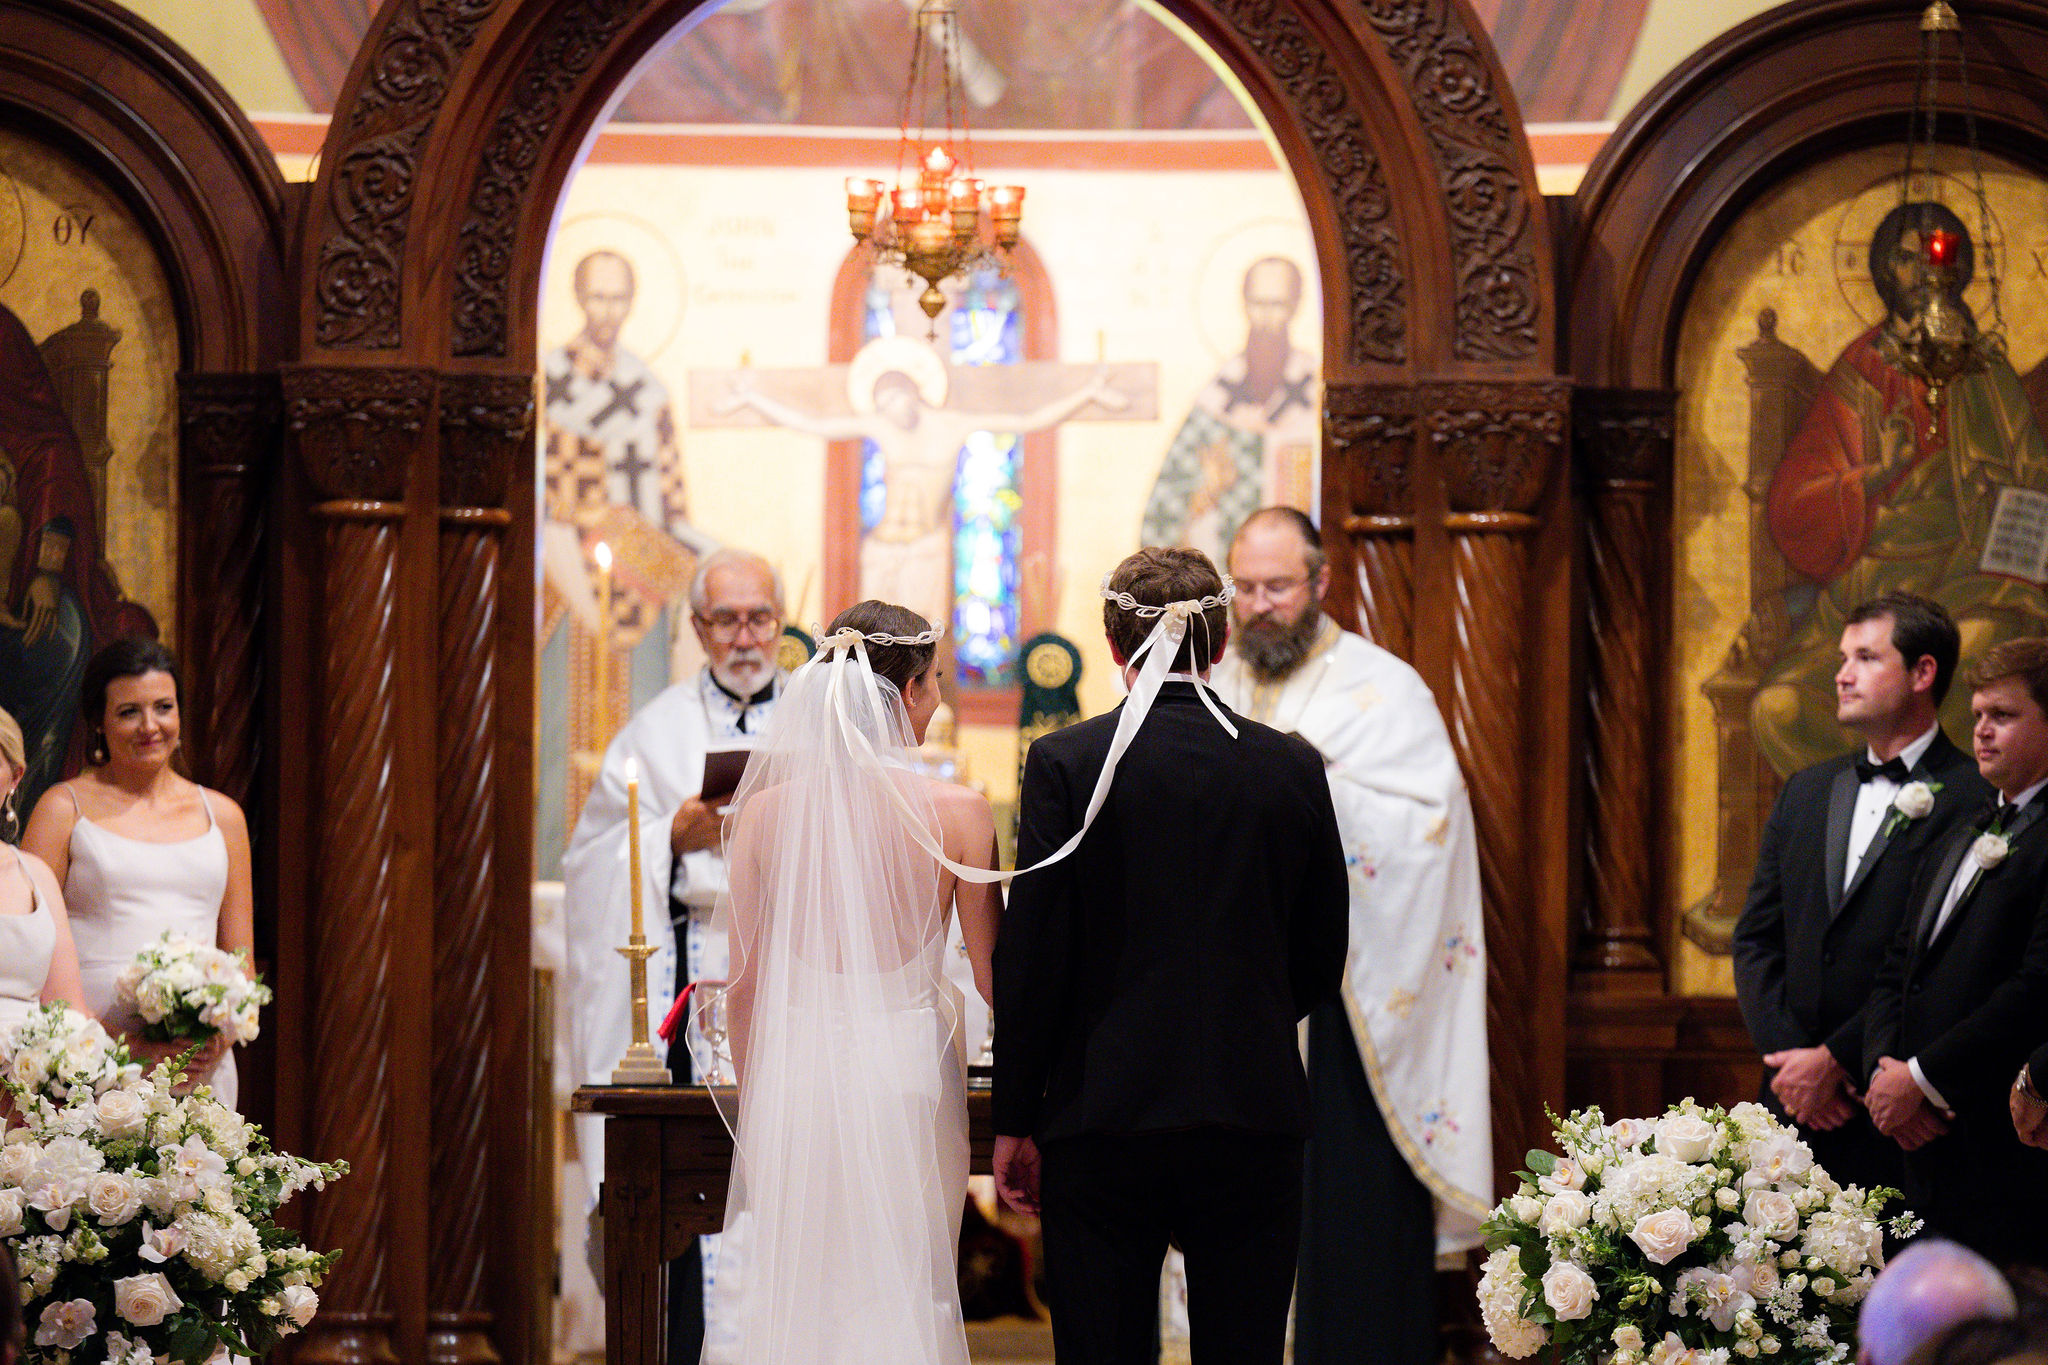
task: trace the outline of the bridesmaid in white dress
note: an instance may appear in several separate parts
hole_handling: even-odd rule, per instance
[[[0,841],[0,1058],[5,1056],[12,1029],[46,1002],[58,1000],[76,1003],[82,996],[76,957],[66,919],[64,903],[50,869],[43,862]],[[0,710],[0,840],[13,837],[19,828],[15,790],[25,770],[25,751],[21,728],[5,710]],[[0,1112],[7,1106],[4,1097],[0,1097]]]
[[[183,1048],[142,1039],[140,1019],[117,1002],[116,979],[143,948],[168,930],[245,955],[253,950],[253,904],[249,842],[244,814],[233,800],[184,778],[172,766],[180,735],[180,696],[175,659],[156,641],[130,636],[107,646],[88,664],[81,689],[84,713],[93,724],[93,747],[87,772],[49,789],[38,802],[22,846],[50,863],[69,907],[86,1007],[115,1035],[125,1035],[137,1058],[162,1058]],[[237,1090],[234,1060],[218,1037],[188,1067],[192,1079],[210,1084],[217,1099],[234,1108]]]

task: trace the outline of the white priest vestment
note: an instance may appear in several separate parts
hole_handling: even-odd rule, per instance
[[[691,908],[690,947],[702,960],[685,965],[684,980],[726,976],[724,937],[705,930],[711,905],[727,885],[722,855],[708,850],[685,854],[679,870],[671,853],[670,826],[683,801],[700,793],[707,750],[743,746],[765,726],[774,700],[747,705],[717,687],[706,669],[661,691],[613,737],[565,852],[563,912],[571,1054],[581,1084],[606,1084],[631,1038],[629,967],[617,950],[630,935],[626,759],[638,758],[642,884],[639,891],[645,935],[655,951],[647,963],[651,1042],[659,1053],[665,1045],[653,1035],[677,989],[676,947],[670,921],[670,888]],[[576,1117],[578,1144],[594,1202],[602,1174],[603,1120],[598,1116]],[[670,1069],[687,1080],[688,1061],[678,1056]],[[774,689],[779,696],[785,677],[778,672]]]
[[[1324,756],[1351,879],[1350,944],[1342,998],[1366,1075],[1390,1136],[1434,1201],[1438,1254],[1466,1251],[1481,1241],[1480,1226],[1492,1206],[1492,1164],[1485,1007],[1486,973],[1475,829],[1466,787],[1439,710],[1426,684],[1409,664],[1325,617],[1313,651],[1291,676],[1275,684],[1258,684],[1233,650],[1211,675],[1217,692],[1240,714],[1307,740]]]

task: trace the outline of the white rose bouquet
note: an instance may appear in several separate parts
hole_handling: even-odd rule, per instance
[[[242,956],[167,931],[158,941],[145,947],[116,980],[119,1001],[144,1020],[143,1036],[157,1042],[206,1041],[219,1033],[230,1045],[251,1042],[259,1035],[259,1009],[274,997],[271,989],[245,971]]]
[[[1557,1365],[1726,1365],[1738,1358],[1802,1362],[1844,1362],[1851,1357],[1856,1310],[1883,1262],[1883,1231],[1909,1237],[1919,1224],[1908,1213],[1881,1222],[1881,1209],[1898,1192],[1842,1187],[1817,1165],[1797,1133],[1755,1103],[1705,1109],[1688,1099],[1658,1119],[1607,1122],[1596,1107],[1553,1122],[1561,1154],[1531,1150],[1519,1190],[1497,1206],[1486,1225],[1488,1257],[1477,1292],[1491,1341],[1504,1355],[1520,1358],[1554,1347]]]
[[[52,1004],[0,1040],[1,1076],[21,1122],[0,1138],[0,1234],[18,1259],[31,1365],[204,1365],[218,1350],[255,1358],[310,1322],[318,1306],[317,1290],[336,1254],[313,1252],[274,1220],[275,1211],[299,1191],[346,1173],[344,1164],[318,1165],[273,1151],[259,1130],[213,1100],[204,1087],[182,1097],[172,1091],[181,1076],[170,1063],[146,1074],[90,1018]]]

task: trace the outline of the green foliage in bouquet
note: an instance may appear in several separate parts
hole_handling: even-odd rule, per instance
[[[1898,1191],[1841,1186],[1819,1166],[1797,1134],[1757,1104],[1704,1108],[1688,1099],[1657,1120],[1625,1119],[1608,1125],[1597,1107],[1552,1120],[1560,1152],[1530,1151],[1518,1191],[1499,1204],[1485,1226],[1488,1257],[1478,1290],[1482,1315],[1494,1344],[1505,1355],[1522,1358],[1553,1347],[1560,1365],[1728,1365],[1738,1358],[1802,1363],[1849,1359],[1856,1311],[1883,1261],[1884,1230],[1906,1237],[1918,1226],[1909,1214],[1882,1221],[1882,1208]]]
[[[259,1129],[212,1099],[204,1086],[183,1097],[172,1092],[183,1077],[176,1060],[147,1073],[93,1019],[53,1003],[0,1039],[4,1083],[21,1122],[0,1141],[0,1231],[18,1260],[28,1333],[27,1361],[59,1365],[199,1365],[228,1355],[258,1356],[310,1321],[318,1307],[317,1289],[338,1254],[310,1251],[273,1216],[296,1193],[345,1174],[345,1163],[316,1164],[274,1151]]]

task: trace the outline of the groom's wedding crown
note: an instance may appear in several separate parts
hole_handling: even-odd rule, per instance
[[[1159,605],[1141,603],[1129,593],[1115,590],[1111,586],[1112,573],[1105,573],[1101,581],[1100,594],[1103,599],[1114,603],[1122,609],[1144,618],[1173,615],[1183,620],[1190,615],[1225,606],[1232,602],[1235,596],[1235,581],[1228,575],[1222,575],[1222,592],[1197,599],[1190,599]]]

